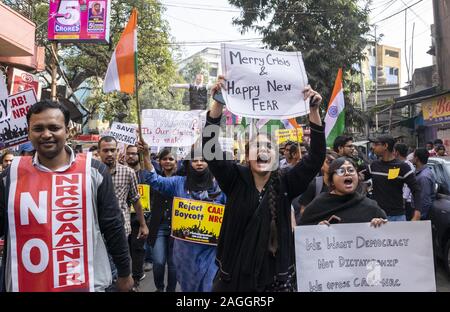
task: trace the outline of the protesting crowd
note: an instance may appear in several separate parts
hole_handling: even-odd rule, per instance
[[[196,144],[184,161],[178,161],[170,149],[162,149],[156,157],[152,156],[148,145],[141,137],[135,145],[126,145],[124,158],[118,158],[118,143],[113,136],[104,136],[86,153],[77,153],[67,144],[69,112],[60,103],[47,100],[32,105],[27,114],[29,142],[20,146],[19,156],[4,150],[2,157],[3,170],[0,185],[0,234],[4,241],[0,284],[3,291],[60,291],[71,285],[71,290],[98,291],[138,291],[147,267],[152,263],[154,280],[157,291],[174,292],[178,282],[183,292],[238,291],[297,291],[293,228],[298,225],[369,222],[375,228],[388,222],[426,220],[434,197],[434,178],[426,164],[432,152],[442,156],[442,145],[436,140],[433,151],[419,147],[410,153],[407,146],[386,135],[373,139],[370,158],[358,152],[349,136],[337,136],[332,149],[326,149],[324,126],[318,109],[323,97],[308,86],[300,94],[309,104],[310,144],[302,150],[298,143],[289,141],[279,147],[270,133],[255,131],[245,144],[245,159],[240,160],[223,152],[218,141],[223,105],[214,99],[208,112],[202,138],[202,145]],[[174,198],[222,204],[225,208],[217,244],[206,244],[178,238],[171,233]],[[151,198],[150,209],[144,211],[138,186],[145,186]],[[213,95],[218,92],[223,83],[222,78],[211,90]],[[48,244],[59,247],[49,254]],[[43,227],[50,219],[54,220],[52,227]]]
[[[393,137],[391,127],[370,133],[369,123],[362,144],[346,115],[344,77],[352,72],[348,62],[323,64],[327,80],[330,68],[338,71],[331,93],[331,82],[317,83],[317,72],[309,69],[316,48],[303,52],[309,59],[304,63],[301,49],[276,47],[272,50],[222,43],[220,51],[221,72],[213,72],[218,80],[203,82],[203,75],[195,70],[193,83],[184,83],[172,74],[162,74],[156,67],[138,72],[138,63],[164,63],[164,59],[138,59],[138,19],[138,12],[134,7],[113,52],[109,30],[111,1],[88,1],[80,6],[77,1],[50,1],[47,36],[52,43],[52,77],[47,98],[30,88],[8,93],[5,80],[0,76],[0,250],[0,292],[142,292],[145,278],[151,274],[156,292],[202,292],[411,291],[436,291],[434,243],[438,243],[449,261],[450,241],[447,227],[443,237],[434,237],[438,230],[430,224],[437,203],[443,212],[448,189],[439,194],[445,184],[432,165],[434,161],[446,161],[448,141],[441,132],[433,132],[433,141],[421,146],[425,140],[422,136],[415,146],[407,146],[402,136]],[[68,50],[58,53],[58,44],[77,42],[108,44],[111,57],[103,79],[94,79],[102,86],[101,95],[114,91],[114,99],[121,98],[128,111],[130,102],[136,105],[136,115],[117,111],[108,121],[110,126],[87,145],[76,141],[75,134],[88,133],[88,115],[74,116],[73,108],[83,106],[72,91],[69,98],[57,92],[57,66],[65,83],[70,84],[62,68],[73,62],[57,61]],[[168,110],[162,100],[177,102],[173,90],[184,89],[189,108]],[[160,89],[157,97],[148,94],[159,88],[151,81],[158,75],[167,76],[167,99]],[[114,3],[117,16],[125,18],[125,6]],[[113,99],[93,106],[113,106]],[[143,110],[139,99],[139,90],[146,103]],[[149,75],[146,87],[138,78]],[[164,27],[147,26],[165,32]],[[89,118],[99,112],[92,108]]]

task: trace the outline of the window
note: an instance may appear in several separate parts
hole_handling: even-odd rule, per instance
[[[386,49],[385,52],[385,56],[387,56],[395,58],[399,58],[399,52],[391,50]]]
[[[209,76],[211,77],[215,77],[213,78],[217,77],[218,69],[216,68],[211,68],[209,72]]]
[[[397,84],[399,83],[399,79],[398,74],[399,74],[399,70],[398,68],[390,67],[385,67],[384,69],[384,73],[386,77],[386,83],[389,84]]]
[[[376,80],[376,67],[374,66],[370,66],[370,73],[371,79],[374,83]]]

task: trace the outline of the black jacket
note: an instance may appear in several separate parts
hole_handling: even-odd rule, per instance
[[[327,220],[333,215],[341,218],[340,223],[350,223],[369,222],[374,218],[380,218],[387,219],[386,215],[382,209],[378,206],[377,202],[366,197],[356,192],[355,193],[342,196],[332,194],[328,193],[322,193],[311,202],[305,209],[300,221],[300,225],[315,225],[322,221]]]
[[[274,257],[268,250],[271,218],[266,195],[259,205],[259,193],[255,186],[252,173],[248,167],[240,166],[233,161],[223,160],[208,160],[208,154],[204,156],[220,187],[227,196],[227,200],[220,234],[216,260],[219,270],[213,287],[214,291],[262,291],[266,289],[275,281],[285,281],[288,272],[293,272],[295,267],[294,254],[294,243],[291,224],[291,201],[306,190],[309,183],[318,173],[325,158],[325,144],[324,127],[311,124],[311,153],[288,172],[280,178],[280,185],[277,206],[277,234],[278,248]],[[218,131],[213,132],[205,131],[203,135],[203,143],[204,149],[214,143],[215,148],[219,149],[216,155],[220,154],[220,146],[218,142]],[[208,113],[206,126],[220,124],[220,118],[212,119]]]

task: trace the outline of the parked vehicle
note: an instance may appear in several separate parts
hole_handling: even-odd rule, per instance
[[[442,158],[433,157],[429,159],[428,164],[427,164],[432,170],[436,180],[436,198],[430,211],[430,219],[432,223],[433,243],[435,255],[444,262],[445,268],[450,277],[450,157]]]

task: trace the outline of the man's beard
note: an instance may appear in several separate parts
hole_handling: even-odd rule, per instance
[[[138,165],[139,163],[139,161],[137,160],[135,161],[130,161],[132,162],[128,161],[127,160],[127,164],[131,167],[134,167]]]

